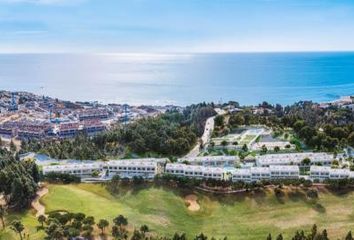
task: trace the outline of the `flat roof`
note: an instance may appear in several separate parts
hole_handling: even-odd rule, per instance
[[[269,167],[270,171],[294,171],[299,172],[299,167],[295,165],[272,165]]]
[[[234,161],[239,159],[239,157],[237,156],[200,156],[198,157],[193,157],[181,158],[177,160],[180,162],[186,161],[191,162],[201,162],[218,161]]]
[[[281,164],[293,162],[294,163],[300,163],[303,159],[308,158],[312,161],[314,162],[318,162],[329,161],[333,160],[334,158],[332,154],[324,153],[320,153],[306,152],[304,153],[296,153],[276,154],[272,154],[260,155],[256,156],[256,158],[257,162],[263,165],[266,164]]]

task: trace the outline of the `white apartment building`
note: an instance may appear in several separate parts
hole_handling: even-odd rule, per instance
[[[251,180],[254,181],[268,180],[271,179],[271,175],[270,170],[268,167],[252,167],[251,170]]]
[[[239,157],[237,156],[200,156],[202,157],[198,157],[182,158],[178,159],[178,162],[187,162],[192,165],[199,165],[207,167],[230,167],[234,166],[237,161],[239,161]]]
[[[313,180],[317,180],[322,181],[327,179],[331,179],[333,180],[337,179],[354,178],[354,172],[352,172],[348,169],[333,169],[329,167],[325,166],[311,166],[310,171],[310,178]]]
[[[163,173],[163,166],[167,159],[157,159],[152,158],[148,159],[142,159],[120,160],[116,160],[107,162],[104,167],[108,176],[112,176],[117,175],[121,177],[121,178],[125,178],[142,177],[146,179],[152,179],[157,175]]]
[[[165,173],[178,176],[182,177],[184,176],[184,172],[185,164],[175,164],[167,163],[165,169]]]
[[[91,175],[96,172],[103,173],[110,177],[118,175],[122,178],[126,178],[141,177],[145,178],[150,179],[154,178],[157,174],[163,173],[163,166],[167,159],[160,159],[148,158],[146,159],[115,160],[107,162],[86,163],[78,164],[68,164],[49,166],[43,166],[43,174],[45,175],[51,172],[71,174],[84,178],[93,176]]]
[[[334,158],[335,157],[331,154],[324,153],[302,152],[304,153],[297,153],[275,154],[271,154],[261,155],[256,157],[256,162],[257,166],[262,167],[268,167],[272,165],[301,165],[303,160],[306,158],[310,158],[311,164],[320,164],[323,166],[329,166],[331,165]]]
[[[103,163],[97,163],[99,162],[95,163],[91,163],[73,164],[57,165],[43,166],[43,174],[45,175],[52,172],[57,173],[70,174],[82,177],[88,177],[92,176],[93,173],[98,172],[102,172],[103,168]]]
[[[232,174],[232,181],[235,182],[239,181],[248,182],[252,182],[252,178],[251,169],[249,168],[246,168],[242,169],[235,169],[231,172]]]
[[[204,179],[211,179],[222,180],[226,180],[224,174],[225,172],[223,168],[213,167],[206,167],[204,170],[203,174]]]
[[[207,167],[196,165],[176,164],[172,163],[168,163],[167,165],[166,163],[165,173],[182,177],[194,178],[199,179],[212,179],[223,180],[224,178],[224,169],[222,168],[211,167]]]
[[[281,166],[259,167],[254,167],[242,169],[235,169],[231,172],[232,174],[232,181],[237,181],[252,182],[264,180],[287,179],[294,179],[299,178],[300,175],[298,166],[294,166],[289,165],[285,166]]]
[[[299,178],[300,172],[299,167],[295,165],[272,165],[268,168],[270,169],[271,179],[295,179]]]

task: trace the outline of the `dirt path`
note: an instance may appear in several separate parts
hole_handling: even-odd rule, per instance
[[[44,187],[43,187],[37,191],[37,195],[35,199],[33,200],[31,204],[32,208],[36,210],[36,217],[40,216],[41,215],[45,215],[45,206],[42,205],[39,200],[48,193],[48,188]]]
[[[0,205],[5,205],[6,203],[6,202],[3,195],[0,195]]]
[[[200,210],[200,206],[197,201],[198,197],[196,195],[192,194],[190,195],[189,195],[185,197],[185,201],[188,207],[188,210],[193,211],[198,211]]]

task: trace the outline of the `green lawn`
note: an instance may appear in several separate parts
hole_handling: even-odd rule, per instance
[[[257,136],[255,135],[245,135],[239,143],[240,146],[241,144],[241,146],[245,144],[249,144],[251,141],[252,140]]]
[[[198,194],[201,210],[197,212],[191,212],[186,208],[182,194],[169,190],[152,187],[122,194],[115,197],[109,194],[101,185],[81,184],[77,185],[49,185],[49,194],[42,199],[48,211],[59,210],[66,210],[76,212],[83,212],[88,215],[93,215],[96,219],[103,218],[111,219],[119,214],[125,215],[129,220],[131,227],[146,224],[154,231],[163,234],[168,234],[176,232],[185,232],[192,236],[200,232],[219,237],[226,235],[231,239],[244,240],[242,239],[253,240],[265,239],[268,233],[282,233],[287,236],[299,228],[310,229],[315,222],[320,228],[326,227],[332,237],[342,237],[350,230],[354,230],[354,192],[338,196],[328,192],[321,192],[318,203],[323,207],[319,209],[306,200],[305,196],[302,192],[287,194],[283,201],[277,200],[272,192],[267,192],[255,195],[224,197],[218,199]],[[35,221],[29,211],[21,216],[24,220],[25,224],[32,227],[29,231],[34,232]],[[5,235],[0,233],[0,239],[12,239],[9,234]],[[39,239],[40,234],[34,235],[30,239]]]

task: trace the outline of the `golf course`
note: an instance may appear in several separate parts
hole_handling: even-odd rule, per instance
[[[49,193],[42,198],[41,202],[46,208],[46,212],[61,210],[73,212],[81,212],[95,217],[96,221],[103,218],[111,222],[113,218],[121,214],[127,217],[129,222],[129,228],[139,227],[144,224],[148,225],[153,232],[165,235],[171,235],[176,232],[184,232],[191,237],[201,232],[219,238],[226,236],[230,239],[243,240],[254,240],[265,239],[268,233],[277,234],[281,232],[286,239],[298,229],[311,229],[312,225],[316,223],[320,229],[327,228],[329,236],[335,239],[342,237],[350,230],[354,230],[354,192],[339,194],[335,194],[326,190],[320,190],[316,202],[307,199],[306,193],[301,190],[284,190],[284,196],[279,199],[275,195],[272,189],[256,193],[251,193],[235,196],[212,196],[199,193],[181,192],[160,187],[147,187],[123,192],[113,196],[100,184],[78,184],[76,185],[48,185]],[[9,214],[7,222],[17,218],[23,222],[31,239],[43,239],[44,233],[36,231],[37,222],[34,209],[21,214]],[[194,194],[193,200],[197,199],[197,208],[192,212],[186,203],[185,196]],[[17,239],[16,235],[8,228],[0,232],[0,239]]]

